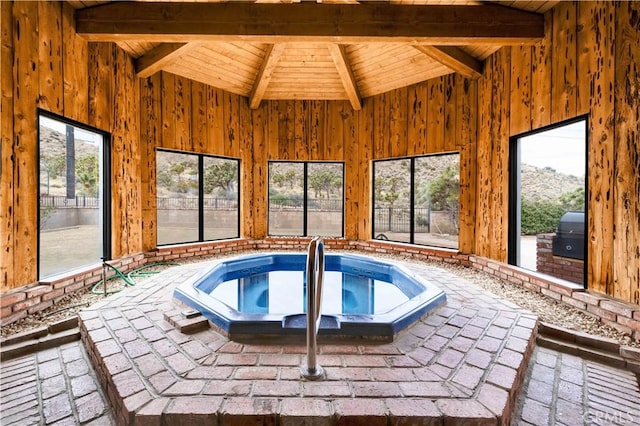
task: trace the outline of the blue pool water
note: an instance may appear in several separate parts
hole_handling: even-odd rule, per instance
[[[174,292],[176,298],[201,313],[232,338],[292,335],[303,335],[306,324],[306,283],[304,270],[306,266],[306,254],[287,253],[248,255],[220,261],[205,270],[196,278],[178,286]],[[367,257],[347,254],[330,254],[325,256],[325,267],[320,335],[369,337],[390,340],[395,334],[408,326],[445,301],[444,292],[400,265]]]

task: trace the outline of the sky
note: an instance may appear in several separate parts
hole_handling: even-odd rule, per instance
[[[581,121],[572,124],[520,138],[521,158],[522,163],[528,164],[542,168],[550,167],[561,173],[582,177],[585,175],[586,121]]]
[[[97,133],[91,132],[78,127],[74,127],[74,135],[76,139],[89,142],[97,143],[102,141],[102,135]],[[39,119],[40,121],[40,125],[50,128],[60,133],[65,134],[65,123],[40,115]]]

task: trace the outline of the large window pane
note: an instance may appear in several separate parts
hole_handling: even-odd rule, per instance
[[[270,235],[304,235],[304,163],[271,162],[269,165],[269,215],[268,222]]]
[[[157,239],[159,245],[166,244],[181,243],[198,241],[199,221],[198,198],[199,188],[198,155],[161,151],[157,151]]]
[[[584,283],[584,269],[586,224],[585,211],[586,177],[586,120],[573,123],[513,139],[511,149],[513,174],[510,207],[512,211],[510,234],[509,260],[512,264],[577,283]]]
[[[449,248],[458,248],[459,153],[391,160],[375,161],[373,166],[374,180],[373,202],[374,206],[373,229],[373,236],[377,239]]]
[[[378,161],[374,163],[374,238],[402,242],[411,242],[411,160],[407,159]]]
[[[341,164],[321,163],[309,163],[307,169],[307,235],[336,236],[342,236],[343,230],[343,168]]]
[[[344,168],[342,163],[277,162],[269,162],[269,235],[280,235],[303,236],[313,235],[328,236],[343,236],[343,184]]]
[[[238,204],[239,196],[238,179],[239,173],[237,160],[233,160],[210,157],[203,157],[204,165],[203,171],[204,175],[204,240],[213,240],[239,237],[239,213]]]
[[[158,245],[205,241],[239,237],[239,160],[228,159],[206,156],[202,154],[184,153],[158,150],[157,155],[157,199]]]
[[[107,238],[104,234],[105,224],[105,183],[109,177],[105,174],[108,149],[108,141],[104,134],[98,131],[79,127],[46,115],[39,115],[39,277],[42,278],[99,262],[103,256],[110,256],[105,247]]]
[[[415,158],[414,185],[414,243],[419,244],[452,248],[458,248],[459,167],[459,153],[434,156]]]

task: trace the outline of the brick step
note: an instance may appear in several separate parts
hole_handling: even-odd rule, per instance
[[[591,335],[586,333],[568,329],[542,322],[538,325],[538,335],[536,343],[540,346],[575,355],[587,359],[598,362],[614,367],[626,369],[640,374],[640,349],[628,346],[620,345],[617,340]]]
[[[5,361],[39,351],[56,347],[69,342],[80,340],[80,333],[78,327],[78,318],[75,316],[70,318],[53,323],[47,327],[42,327],[38,328],[14,335],[1,341],[0,352],[0,360]]]

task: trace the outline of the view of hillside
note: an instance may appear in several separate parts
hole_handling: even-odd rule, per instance
[[[584,187],[584,177],[578,177],[557,172],[549,167],[541,168],[526,164],[522,164],[522,174],[521,191],[524,199],[533,201],[542,200],[553,200],[560,194],[570,193],[580,188]]]
[[[562,194],[571,193],[584,186],[584,178],[557,172],[549,167],[543,168],[522,164],[522,200],[533,201],[555,200]],[[65,134],[50,127],[42,125],[40,129],[41,168],[46,172],[41,175],[41,184],[48,188],[42,192],[52,195],[65,195],[65,179],[66,173],[65,154]],[[280,197],[289,197],[297,199],[302,197],[302,163],[278,163],[271,164],[272,190],[277,192]],[[97,172],[93,165],[97,150],[96,143],[82,138],[82,132],[76,132],[75,150],[77,161],[76,168],[81,167],[77,179],[84,181],[78,192],[85,192],[89,195],[93,194],[92,181]],[[432,181],[442,174],[447,168],[458,168],[458,156],[443,155],[429,157],[428,166],[416,168],[416,176],[419,182],[427,182]],[[402,187],[408,186],[408,161],[379,162],[386,167],[379,167],[377,177],[384,179],[395,177],[399,179]],[[331,176],[325,176],[324,181],[313,184],[331,187],[329,191],[319,189],[314,193],[320,198],[334,198],[342,195]],[[163,177],[175,171],[170,164],[170,156],[158,156],[158,164],[159,176]],[[167,191],[164,187],[161,196],[188,196],[188,191]],[[327,166],[335,177],[342,177],[342,164]],[[180,172],[188,176],[190,171],[184,170]]]

